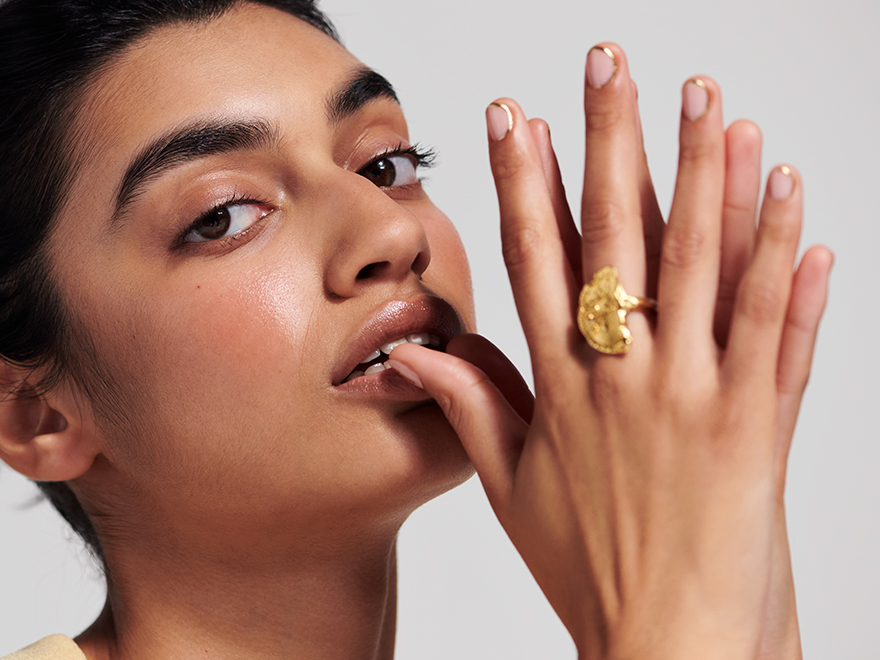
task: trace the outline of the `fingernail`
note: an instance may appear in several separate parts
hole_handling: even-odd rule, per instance
[[[609,48],[605,47],[595,46],[589,52],[587,57],[586,72],[587,84],[594,89],[600,89],[612,81],[617,71],[617,66],[616,59],[613,52]]]
[[[496,142],[503,140],[513,128],[513,116],[511,111],[507,105],[499,102],[494,102],[488,106],[486,113],[488,132],[491,139]]]
[[[708,89],[703,81],[698,79],[691,79],[684,84],[683,91],[683,113],[688,120],[695,121],[701,118],[708,111],[709,97]]]
[[[404,364],[394,360],[389,359],[386,364],[392,368],[409,381],[418,387],[424,389],[421,381],[418,375],[414,371]]]
[[[786,200],[791,196],[794,186],[794,181],[791,169],[784,165],[776,168],[771,172],[768,182],[768,191],[771,198],[778,201],[782,201]]]

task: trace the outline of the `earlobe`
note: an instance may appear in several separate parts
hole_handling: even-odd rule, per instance
[[[0,361],[0,381],[4,386],[0,401],[0,459],[28,478],[39,481],[67,481],[78,477],[88,470],[97,455],[94,429],[88,412],[68,386],[64,383],[47,393],[38,393],[19,370]]]

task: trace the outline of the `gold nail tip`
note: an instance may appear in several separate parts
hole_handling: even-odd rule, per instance
[[[596,45],[590,49],[590,52],[599,50],[603,52],[616,63],[616,57],[614,53],[610,48],[600,45]]]
[[[491,103],[490,102],[489,107],[497,107],[502,109],[506,112],[508,120],[508,132],[513,131],[514,121],[513,114],[509,106],[501,101],[495,101]]]
[[[614,80],[618,71],[618,64],[617,59],[614,53],[610,48],[598,45],[596,45],[589,50],[587,56],[587,66],[589,70],[590,54],[594,52],[594,51],[603,53],[610,59],[611,65],[610,75],[605,74],[607,78],[602,83],[597,85],[588,82],[590,88],[597,90],[602,89]],[[587,78],[589,82],[589,72]]]
[[[776,168],[778,172],[780,172],[787,176],[791,177],[793,173],[791,168],[785,165],[781,165]]]
[[[701,79],[697,77],[688,79],[685,83],[685,85],[690,84],[695,84],[702,88],[708,92],[708,88],[705,82]]]

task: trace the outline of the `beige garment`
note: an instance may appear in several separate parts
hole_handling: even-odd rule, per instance
[[[4,656],[1,660],[86,660],[85,656],[79,648],[69,637],[62,635],[51,635],[17,652]]]

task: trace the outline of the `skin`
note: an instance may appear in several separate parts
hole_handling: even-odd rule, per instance
[[[51,243],[52,261],[61,289],[94,345],[99,368],[109,377],[123,412],[103,421],[80,394],[51,400],[68,418],[63,433],[70,449],[53,476],[68,479],[94,518],[111,568],[109,603],[102,622],[79,640],[89,658],[118,658],[137,657],[286,657],[389,657],[394,645],[394,540],[399,526],[414,508],[472,475],[471,464],[438,406],[392,371],[385,376],[403,390],[343,392],[332,378],[361,328],[388,303],[437,296],[452,305],[466,330],[475,326],[468,266],[457,232],[417,184],[382,189],[356,172],[383,153],[409,143],[406,123],[397,102],[379,98],[336,126],[326,117],[325,102],[363,66],[335,41],[299,20],[276,10],[246,5],[206,25],[164,27],[131,48],[90,87],[79,116],[81,164]],[[150,182],[120,222],[108,228],[120,180],[133,156],[151,139],[196,118],[263,118],[277,125],[279,140],[269,147],[212,157],[169,171]],[[271,212],[229,248],[216,244],[175,244],[180,231],[232,191],[267,201],[259,207]],[[50,471],[47,460],[32,471]]]
[[[445,354],[406,344],[393,352],[395,368],[367,387],[338,387],[340,365],[359,333],[391,301],[423,300],[427,293],[447,301],[469,331],[474,319],[464,253],[449,222],[414,184],[383,190],[356,172],[409,137],[397,103],[379,98],[337,125],[327,120],[326,103],[362,65],[321,32],[274,10],[247,5],[207,25],[163,27],[124,54],[88,89],[78,118],[80,169],[50,246],[55,277],[94,348],[94,369],[109,381],[117,406],[94,405],[71,383],[36,400],[4,402],[2,458],[32,478],[68,480],[94,519],[111,566],[108,605],[101,619],[77,640],[89,659],[143,657],[389,658],[393,654],[395,537],[410,510],[470,475],[469,453],[498,517],[586,658],[795,658],[800,654],[782,502],[787,454],[825,300],[832,255],[824,247],[808,251],[794,274],[803,185],[794,170],[788,197],[764,201],[757,230],[760,132],[746,121],[724,130],[718,86],[703,76],[710,104],[694,121],[682,116],[680,169],[672,213],[665,225],[655,201],[642,145],[635,90],[621,48],[605,43],[617,61],[617,74],[605,87],[585,89],[587,156],[580,236],[568,209],[547,128],[507,98],[513,129],[490,140],[508,270],[533,359],[536,397],[497,348],[473,334],[452,339]],[[153,179],[119,222],[108,228],[121,177],[132,158],[148,141],[196,118],[265,118],[278,126],[278,140],[266,147],[200,160]],[[577,334],[572,303],[592,272],[609,263],[617,266],[626,289],[658,297],[659,315],[630,314],[634,346],[624,359],[596,355]],[[180,246],[189,224],[231,191],[259,199],[255,229],[223,245]]]
[[[614,55],[617,73],[605,86],[585,85],[587,154],[579,236],[567,205],[545,123],[528,119],[512,99],[499,100],[510,109],[510,132],[490,136],[490,154],[499,199],[505,259],[534,364],[535,398],[509,395],[500,386],[512,369],[498,355],[481,361],[453,346],[445,356],[410,346],[398,348],[394,356],[441,404],[473,460],[495,512],[585,658],[797,658],[801,656],[785,526],[783,495],[787,456],[825,302],[832,256],[826,247],[813,247],[795,264],[802,212],[802,185],[796,170],[776,168],[760,210],[760,131],[748,121],[724,129],[719,85],[703,75],[708,105],[700,112],[681,115],[679,171],[672,210],[665,225],[657,207],[642,145],[635,90],[622,49],[611,43],[599,46]],[[617,266],[624,289],[657,295],[657,317],[631,312],[629,324],[636,340],[626,357],[600,356],[581,340],[572,306],[583,283],[608,263]],[[788,191],[779,195],[780,176]]]

